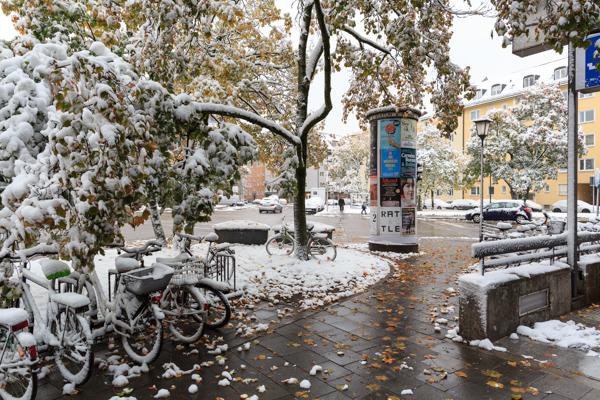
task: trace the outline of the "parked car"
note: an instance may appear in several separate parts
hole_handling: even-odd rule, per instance
[[[272,213],[282,213],[283,209],[283,207],[281,204],[278,199],[263,199],[263,201],[259,204],[258,209],[259,209],[259,213],[271,212]]]
[[[434,209],[449,209],[453,207],[447,202],[440,199],[434,199]],[[423,209],[430,209],[431,207],[431,199],[424,199],[423,204]]]
[[[308,214],[314,214],[323,210],[324,208],[324,200],[317,196],[314,196],[306,200],[305,205],[305,212]]]
[[[545,209],[544,208],[543,206],[531,200],[527,200],[525,204],[524,204],[523,200],[510,200],[510,201],[519,203],[520,205],[524,205],[527,207],[531,208],[533,212],[541,212]]]
[[[518,223],[523,223],[532,219],[532,212],[531,208],[523,206],[523,205],[516,201],[510,200],[502,201],[494,202],[483,207],[483,213],[484,221],[515,221]],[[465,216],[467,220],[471,220],[475,223],[480,223],[480,213],[479,209],[468,212]]]
[[[338,204],[338,200],[336,199],[328,199],[327,201],[327,205],[330,206],[337,206]]]
[[[593,212],[594,208],[592,205],[586,202],[579,200],[578,201],[577,213],[589,213]],[[567,212],[567,200],[559,200],[553,204],[551,208],[553,212]]]
[[[473,200],[463,199],[457,199],[459,200],[454,200],[451,202],[450,207],[454,210],[468,210],[473,209],[479,207],[479,202]]]

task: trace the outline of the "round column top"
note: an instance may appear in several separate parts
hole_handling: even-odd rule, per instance
[[[369,121],[374,120],[385,118],[408,118],[418,120],[423,113],[416,108],[408,107],[387,106],[385,107],[381,107],[369,110],[366,114],[366,116]]]

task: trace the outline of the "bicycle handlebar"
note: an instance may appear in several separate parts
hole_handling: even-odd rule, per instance
[[[50,256],[58,254],[58,249],[57,245],[51,244],[41,244],[28,248],[11,252],[7,250],[0,251],[0,260],[6,259],[10,259],[12,261],[19,261],[32,258],[39,256]]]
[[[134,247],[130,248],[122,247],[120,248],[123,252],[131,254],[147,254],[159,251],[163,248],[163,243],[155,240],[149,240],[144,246],[140,247]]]
[[[204,240],[204,236],[200,235],[193,235],[182,233],[175,233],[175,236],[185,239],[189,239],[189,240],[201,242]]]

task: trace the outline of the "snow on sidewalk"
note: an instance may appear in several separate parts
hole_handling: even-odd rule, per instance
[[[237,287],[243,289],[250,300],[264,300],[275,303],[283,299],[297,298],[300,309],[317,307],[363,291],[387,275],[391,269],[388,262],[381,258],[368,252],[338,247],[336,261],[320,261],[312,259],[308,261],[301,261],[293,257],[285,256],[269,256],[263,246],[231,245],[235,252],[237,267]],[[117,249],[107,249],[104,254],[95,257],[95,269],[106,292],[108,271],[114,268]],[[174,248],[166,248],[145,258],[145,265],[151,265],[157,257],[175,257],[178,253]],[[40,308],[45,310],[46,292],[32,283],[32,291]],[[203,243],[192,247],[193,253],[198,256],[205,256],[208,244]],[[31,271],[43,277],[39,260],[34,260]]]
[[[550,343],[565,348],[576,348],[584,350],[600,349],[600,330],[570,321],[564,322],[557,320],[550,320],[548,321],[535,323],[532,328],[523,325],[518,327],[517,332],[519,335],[526,336],[533,340],[545,343]]]

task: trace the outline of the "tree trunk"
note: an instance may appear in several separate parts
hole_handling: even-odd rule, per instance
[[[431,189],[431,209],[433,210],[435,209],[434,202],[434,191],[435,190]]]
[[[149,205],[150,210],[151,214],[151,220],[154,233],[156,239],[161,242],[166,243],[166,236],[160,218],[160,213],[156,202],[152,200]]]
[[[305,163],[301,163],[296,169],[295,178],[296,176],[296,200],[294,206],[294,224],[296,244],[296,256],[300,259],[304,260],[308,259],[308,248],[307,250],[308,237],[307,224],[305,208],[306,176],[307,173]]]

